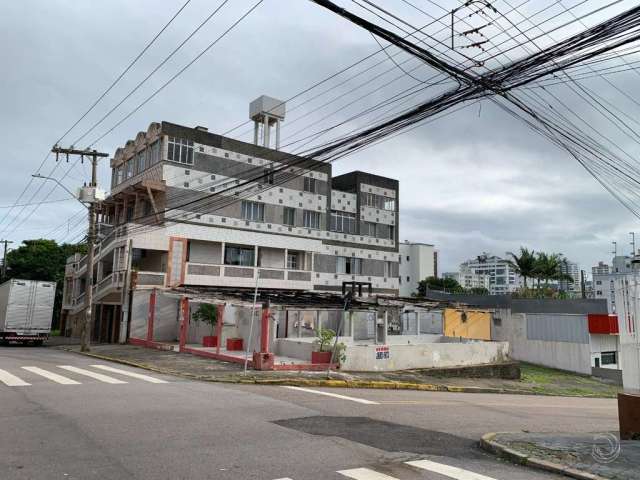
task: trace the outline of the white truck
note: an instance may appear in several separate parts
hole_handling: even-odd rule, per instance
[[[40,346],[50,335],[56,288],[56,282],[12,279],[0,285],[0,343],[9,342],[31,343]]]

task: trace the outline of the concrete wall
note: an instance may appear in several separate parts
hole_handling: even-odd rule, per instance
[[[508,341],[510,347],[509,354],[512,359],[580,373],[591,375],[591,351],[589,343],[577,343],[562,341],[532,340],[527,337],[527,314],[520,314],[512,313],[507,309],[497,309],[493,316],[500,319],[500,325],[493,321],[492,332],[492,339],[496,341]]]
[[[448,308],[444,310],[444,335],[452,337],[460,337],[469,339],[486,340],[491,340],[491,313],[487,311],[452,309]]]
[[[623,376],[623,384],[625,389],[636,390],[640,390],[640,349],[637,344],[629,343],[624,343],[620,345],[620,364],[622,368]]]
[[[218,265],[223,263],[222,254],[222,244],[213,242],[207,242],[203,241],[191,240],[189,243],[189,261],[194,263],[213,264]]]
[[[423,368],[435,368],[485,364],[505,361],[508,357],[508,344],[504,342],[472,342],[468,343],[428,343],[412,345],[387,345],[388,351],[388,358],[377,358],[376,350],[382,346],[370,345],[348,345],[345,351],[346,359],[343,363],[342,369],[348,371],[388,371]]]

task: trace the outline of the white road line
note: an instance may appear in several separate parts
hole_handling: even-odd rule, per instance
[[[0,381],[6,385],[11,387],[16,386],[29,386],[32,385],[28,383],[19,378],[4,370],[0,369]]]
[[[20,367],[26,370],[36,374],[44,377],[57,383],[65,385],[77,385],[82,383],[57,374],[37,367],[28,366],[24,366]]]
[[[96,368],[110,372],[120,374],[152,383],[160,384],[163,383],[170,383],[166,381],[146,375],[125,370],[115,368],[105,365],[90,365],[91,367]]]
[[[379,405],[379,402],[372,401],[364,399],[347,396],[333,393],[293,386],[284,386],[284,388],[311,393],[322,395],[355,402],[368,405]]]
[[[405,463],[412,466],[456,479],[457,480],[495,480],[492,478],[473,472],[459,468],[426,460],[419,460],[417,461],[410,461]]]
[[[129,383],[109,376],[94,372],[84,369],[72,366],[61,365],[58,367],[78,374],[87,376],[108,384],[124,384]]]
[[[395,477],[393,477],[365,468],[355,468],[357,469],[343,470],[337,472],[337,473],[344,476],[357,480],[399,480]]]
[[[285,478],[275,479],[278,480],[292,480],[292,479],[288,477],[283,477]]]

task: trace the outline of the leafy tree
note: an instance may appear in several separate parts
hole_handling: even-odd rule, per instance
[[[524,289],[527,290],[527,278],[534,278],[536,274],[536,257],[534,251],[521,246],[519,256],[509,251],[508,255],[512,258],[509,262],[520,276],[522,276],[524,283]]]
[[[438,278],[432,276],[420,281],[418,285],[418,296],[425,296],[428,290],[432,290],[443,291],[449,293],[464,293],[464,288],[455,279],[449,278]]]
[[[86,244],[58,244],[55,240],[41,239],[24,240],[21,246],[7,253],[7,278],[17,278],[27,280],[53,281],[57,283],[53,317],[53,324],[54,328],[58,326],[61,307],[64,275],[67,258],[77,253],[86,253]]]
[[[217,305],[205,303],[203,303],[199,305],[199,307],[193,314],[193,319],[198,322],[203,322],[210,325],[211,329],[211,334],[213,337],[217,323]]]
[[[465,293],[473,294],[478,295],[489,295],[489,291],[487,288],[483,287],[473,287],[466,290]]]
[[[562,254],[553,253],[549,254],[542,252],[537,253],[534,271],[534,276],[537,280],[537,287],[539,292],[541,279],[545,281],[545,287],[548,287],[550,280],[559,281],[566,281],[573,282],[573,278],[562,270],[564,265],[566,265],[567,261]]]

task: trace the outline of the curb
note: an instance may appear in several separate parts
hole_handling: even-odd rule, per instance
[[[606,478],[587,472],[556,463],[547,461],[533,456],[528,455],[508,447],[496,441],[495,438],[499,433],[494,432],[483,435],[479,443],[481,449],[517,464],[566,476],[580,480],[607,480]]]
[[[316,379],[286,378],[258,378],[254,377],[230,378],[217,378],[206,375],[199,375],[163,368],[159,368],[146,364],[115,357],[88,352],[83,352],[62,346],[56,346],[61,350],[102,360],[147,370],[160,374],[170,375],[195,380],[217,383],[242,384],[252,384],[257,385],[317,387],[398,390],[410,390],[440,392],[467,393],[483,393],[528,395],[532,393],[525,391],[494,388],[450,386],[441,384],[427,384],[407,382],[363,380]]]

